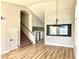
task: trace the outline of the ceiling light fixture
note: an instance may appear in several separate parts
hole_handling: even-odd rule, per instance
[[[58,24],[58,0],[56,0],[56,24]]]

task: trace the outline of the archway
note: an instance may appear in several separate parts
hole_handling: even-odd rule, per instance
[[[20,45],[21,47],[31,44],[31,41],[29,39],[29,13],[25,12],[27,11],[21,10],[20,13]]]

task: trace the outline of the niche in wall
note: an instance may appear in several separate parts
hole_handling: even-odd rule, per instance
[[[71,24],[57,24],[55,25],[47,25],[47,35],[52,36],[70,36],[71,38]]]

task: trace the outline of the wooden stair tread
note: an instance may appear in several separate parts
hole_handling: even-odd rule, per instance
[[[29,39],[23,32],[22,30],[20,34],[22,34],[19,36],[21,36],[20,40],[21,38],[20,43],[21,47],[27,46],[31,44],[32,44],[31,40],[29,40]]]

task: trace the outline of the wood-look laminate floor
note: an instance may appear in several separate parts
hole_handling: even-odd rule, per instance
[[[74,57],[74,53],[72,48],[62,47],[55,46],[51,46],[45,45],[41,43],[36,43],[38,44],[27,46],[28,47],[19,48],[15,50],[10,52],[5,55],[2,56],[2,59],[76,59]]]

